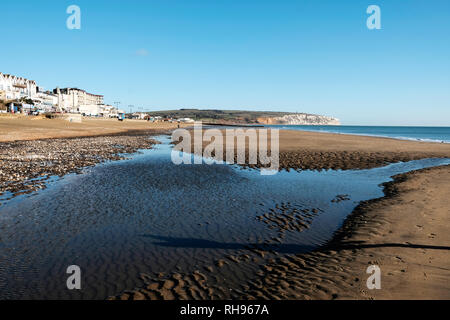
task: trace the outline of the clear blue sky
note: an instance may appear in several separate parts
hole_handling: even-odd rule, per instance
[[[450,125],[450,1],[360,0],[336,1],[190,0],[168,1],[71,0],[21,1],[2,1],[0,25],[1,34],[0,71],[28,77],[47,89],[70,86],[105,95],[105,103],[120,101],[122,107],[132,104],[145,110],[184,108],[202,108],[295,111],[337,116],[345,124],[380,125]],[[366,9],[371,3],[381,6],[382,30],[368,30],[366,26]],[[71,3],[81,7],[82,30],[67,30],[66,25],[66,9]]]

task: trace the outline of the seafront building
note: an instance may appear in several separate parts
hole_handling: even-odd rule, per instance
[[[32,100],[36,103],[35,104],[36,107],[44,112],[53,112],[55,111],[55,107],[58,103],[58,96],[49,91],[38,91],[36,96],[37,97]]]
[[[99,110],[98,106],[103,104],[103,95],[92,94],[80,89],[76,88],[63,88],[61,89],[57,88],[52,91],[58,96],[58,107],[69,112],[74,113],[86,113],[93,114],[97,115]]]
[[[131,115],[132,120],[133,119],[142,120],[146,120],[148,118],[148,114],[143,112],[136,112]]]
[[[50,91],[46,91],[41,87],[37,86],[36,81],[12,75],[0,73],[0,102],[8,106],[7,110],[10,112],[20,112],[25,114],[50,112],[73,113],[81,114],[86,116],[105,117],[117,117],[119,112],[116,107],[104,104],[104,95],[94,94],[78,88],[57,88]]]
[[[37,86],[35,81],[20,77],[8,74],[4,74],[0,72],[0,99],[5,100],[33,99],[36,95],[37,91]]]

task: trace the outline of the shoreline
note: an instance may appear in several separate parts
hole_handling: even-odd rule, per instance
[[[400,140],[382,137],[372,137],[331,133],[288,130],[279,130],[279,170],[326,170],[331,169],[336,170],[367,169],[384,166],[391,163],[403,162],[428,158],[450,158],[450,144],[431,143],[425,142]],[[246,141],[245,152],[246,166],[252,168],[260,168],[265,166],[260,163],[249,164],[249,146]],[[226,130],[221,130],[223,137],[223,154],[221,159],[226,159],[226,152],[227,148],[226,141],[228,139]],[[234,157],[234,163],[238,163],[236,145],[234,145],[235,152]],[[195,142],[192,138],[191,145],[191,154],[194,149]],[[209,142],[203,142],[203,150],[208,146]],[[271,146],[270,138],[268,138],[268,150]]]
[[[343,135],[355,136],[366,137],[383,138],[404,141],[409,141],[429,143],[441,143],[450,144],[450,140],[442,140],[422,138],[395,137],[388,136],[384,135],[371,134],[361,133],[347,133],[334,131],[320,130],[312,130],[302,129],[296,130],[287,128],[291,125],[281,125],[279,125],[285,127],[283,128],[279,128],[281,130],[294,131],[308,132],[317,133],[327,133]],[[435,127],[423,126],[425,128],[450,128],[450,127],[446,127],[440,126]],[[279,127],[274,127],[265,125],[262,127],[271,128],[277,128]],[[389,127],[395,128],[398,126],[386,126]],[[290,126],[298,126],[296,125],[292,125]],[[315,127],[312,124],[311,127]],[[409,127],[408,125],[403,127]],[[411,127],[417,127],[416,125]],[[337,127],[335,126],[329,126],[332,127]],[[368,127],[366,126],[360,126],[363,127]],[[375,127],[380,127],[378,126],[372,126]]]
[[[388,139],[403,141],[411,141],[416,142],[431,143],[435,143],[439,144],[443,143],[446,144],[450,144],[450,141],[441,140],[429,139],[420,138],[394,137],[380,135],[362,134],[364,133],[359,134],[355,133],[346,133],[327,131],[323,131],[303,130],[290,130],[293,131],[316,132],[330,133],[334,134],[343,135],[357,136],[366,137],[383,138]]]

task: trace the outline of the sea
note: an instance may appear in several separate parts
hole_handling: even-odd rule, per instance
[[[450,143],[450,127],[436,127],[414,126],[354,126],[344,125],[340,126],[322,125],[315,126],[309,125],[268,125],[265,127],[271,127],[288,130],[294,130],[320,132],[326,132],[342,134],[347,134],[368,136],[385,137],[404,140],[411,140],[429,142],[446,143]]]

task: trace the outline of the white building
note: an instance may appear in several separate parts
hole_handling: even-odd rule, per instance
[[[35,81],[12,75],[0,73],[0,101],[6,101],[11,100],[14,102],[20,102],[19,105],[23,105],[26,101],[16,101],[23,99],[29,99],[33,101],[34,105],[26,106],[26,109],[36,109],[41,112],[63,112],[83,114],[87,116],[117,117],[119,112],[116,107],[108,105],[104,105],[104,99],[103,95],[92,94],[77,88],[57,88],[50,92],[38,87]]]
[[[187,123],[191,123],[195,122],[195,120],[190,118],[181,118],[176,120],[179,122]]]
[[[75,88],[65,88],[61,89],[57,88],[52,91],[58,96],[58,107],[64,111],[74,113],[82,113],[94,115],[98,115],[99,111],[98,105],[103,105],[103,96],[89,93],[83,90]]]
[[[22,98],[27,98],[32,99],[36,96],[37,90],[36,82],[33,80],[29,80],[25,78],[7,74],[0,73],[0,97],[4,100],[18,100]]]
[[[106,117],[113,118],[118,118],[120,114],[125,114],[125,111],[120,109],[118,109],[115,107],[113,107],[108,115],[105,114],[104,116]]]
[[[101,105],[100,108],[100,116],[110,118],[118,117],[118,111],[116,107],[109,105]]]
[[[136,112],[132,114],[132,118],[134,119],[141,120],[145,120],[148,116],[149,115],[143,112]]]
[[[44,111],[45,112],[51,112],[56,111],[58,103],[58,96],[54,94],[49,91],[41,92],[43,91],[38,91],[35,98],[32,100],[35,102],[35,106]]]
[[[92,105],[82,105],[78,106],[78,108],[77,113],[81,113],[82,115],[89,116],[100,116],[102,111],[101,106],[102,105],[94,105],[90,104]]]

